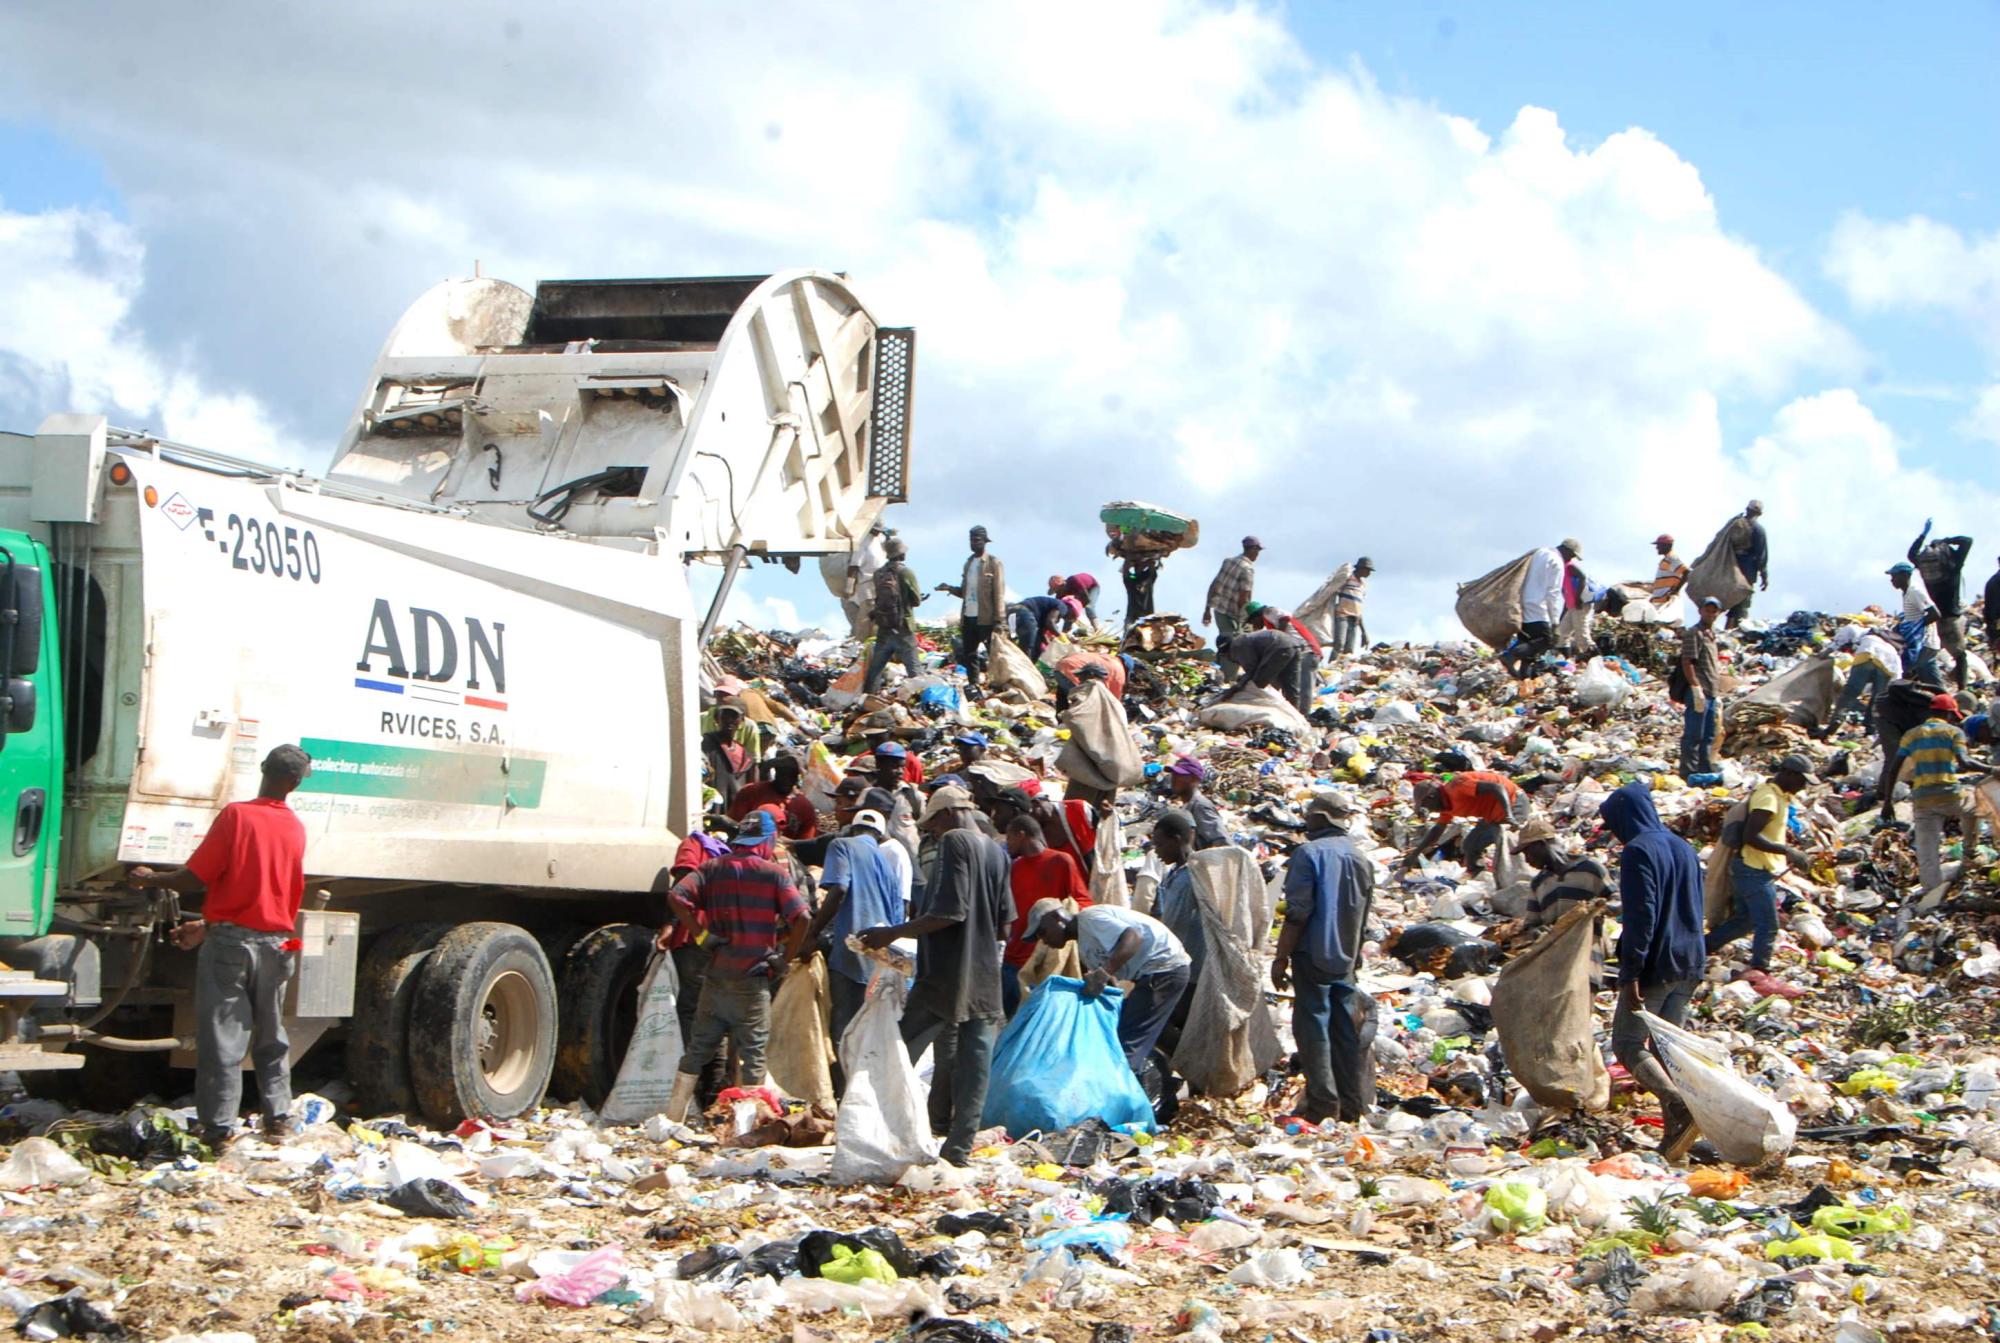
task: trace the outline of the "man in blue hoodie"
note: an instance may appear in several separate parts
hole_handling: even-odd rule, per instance
[[[1691,1114],[1659,1059],[1648,1047],[1649,1033],[1637,1014],[1642,1008],[1676,1025],[1682,1024],[1705,967],[1702,866],[1693,847],[1663,826],[1646,785],[1635,782],[1618,789],[1600,806],[1600,816],[1623,846],[1619,867],[1622,930],[1618,952],[1618,1002],[1612,1025],[1613,1054],[1639,1084],[1659,1098],[1665,1123],[1660,1147],[1669,1148],[1691,1122]]]

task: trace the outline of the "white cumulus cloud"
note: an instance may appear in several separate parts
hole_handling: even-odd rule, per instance
[[[1554,108],[1529,107],[1491,128],[1307,54],[1274,8],[1177,0],[942,6],[887,0],[860,20],[839,6],[600,5],[577,17],[514,0],[453,28],[449,57],[410,66],[405,10],[377,2],[299,13],[218,0],[200,25],[120,21],[115,6],[82,0],[0,14],[0,115],[40,120],[96,156],[130,208],[132,264],[116,328],[185,361],[204,387],[249,388],[297,439],[331,445],[381,336],[407,301],[476,258],[504,277],[738,273],[805,264],[846,269],[883,319],[920,328],[915,502],[894,514],[927,581],[957,567],[968,522],[986,522],[1016,576],[1094,569],[1117,590],[1094,514],[1101,501],[1139,497],[1196,513],[1210,541],[1166,566],[1162,602],[1190,609],[1228,543],[1252,530],[1268,543],[1259,595],[1295,602],[1333,565],[1365,551],[1378,562],[1375,633],[1431,629],[1461,581],[1530,546],[1579,535],[1599,577],[1637,576],[1660,529],[1703,540],[1757,488],[1768,494],[1781,589],[1816,606],[1850,600],[1814,567],[1813,529],[1848,535],[1908,501],[1820,478],[1812,453],[1898,472],[1898,441],[1843,385],[1863,363],[1852,339],[1726,225],[1694,164],[1642,127],[1579,143]],[[60,73],[87,58],[95,68],[188,70],[172,100],[133,78],[76,86]],[[1754,445],[1726,439],[1723,424],[1768,421]],[[804,588],[785,597],[810,616],[828,603]]]

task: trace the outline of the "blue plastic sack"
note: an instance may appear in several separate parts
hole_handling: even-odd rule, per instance
[[[1125,1060],[1116,1033],[1123,992],[1110,986],[1093,998],[1083,997],[1081,980],[1056,976],[1042,983],[1026,1000],[996,1042],[983,1126],[1003,1126],[1015,1140],[1034,1132],[1054,1132],[1094,1117],[1113,1127],[1132,1123],[1150,1131],[1154,1122],[1152,1107]]]
[[[958,689],[948,685],[936,685],[927,688],[920,694],[919,703],[924,710],[945,713],[955,713],[961,708],[961,699]]]

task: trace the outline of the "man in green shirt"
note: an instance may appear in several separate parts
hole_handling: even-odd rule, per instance
[[[914,638],[914,608],[925,598],[917,580],[905,562],[908,546],[899,538],[890,538],[885,545],[886,563],[874,574],[871,608],[876,637],[864,679],[864,693],[875,693],[891,659],[900,663],[906,674],[914,675],[920,666]]]

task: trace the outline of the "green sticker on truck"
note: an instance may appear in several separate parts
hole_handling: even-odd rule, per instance
[[[546,770],[545,760],[463,751],[436,750],[307,737],[300,744],[313,758],[313,771],[300,787],[299,792],[485,806],[509,805],[526,809],[539,807]]]

